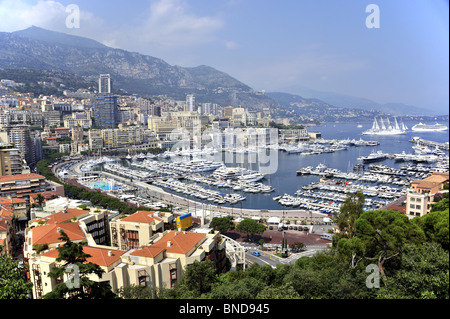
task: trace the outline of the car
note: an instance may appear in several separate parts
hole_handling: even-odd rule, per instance
[[[304,226],[303,229],[304,231],[308,231],[308,227],[306,226]]]
[[[294,225],[293,230],[297,230],[297,226],[295,226]]]
[[[273,226],[269,226],[269,230],[273,230]]]
[[[303,229],[303,227],[302,226],[298,226],[298,231],[302,231]]]
[[[259,256],[261,255],[258,251],[254,251],[250,253],[254,256],[260,257]]]

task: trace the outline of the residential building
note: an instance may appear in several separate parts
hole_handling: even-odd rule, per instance
[[[155,233],[164,231],[164,223],[160,212],[140,211],[126,217],[113,219],[110,224],[111,244],[113,247],[117,247],[123,250],[140,247],[148,245],[150,239]]]
[[[27,211],[27,203],[25,199],[21,198],[4,197],[0,197],[0,209],[9,209],[13,214],[13,218],[17,221],[16,225],[18,230],[20,229],[24,229],[24,226],[26,226],[26,221],[28,220]]]
[[[93,122],[92,121],[91,114],[88,110],[83,112],[74,112],[70,115],[64,117],[63,122],[64,122],[64,126],[70,129],[74,127],[79,127],[87,129],[92,127]]]
[[[192,94],[188,94],[186,97],[186,106],[185,111],[188,112],[192,112],[196,111],[195,96]]]
[[[0,208],[0,246],[4,246],[1,249],[0,254],[5,254],[9,256],[13,256],[13,249],[15,241],[15,231],[13,223],[14,220],[12,212],[8,209]]]
[[[218,231],[212,234],[171,231],[156,234],[152,237],[146,246],[124,250],[106,246],[84,246],[82,251],[91,256],[86,260],[100,266],[104,272],[101,278],[95,275],[90,275],[89,279],[98,282],[108,282],[113,292],[117,292],[120,288],[133,285],[156,288],[172,288],[180,279],[186,266],[197,261],[212,260],[218,273],[224,272],[226,264],[225,243],[220,237]],[[56,246],[63,244],[54,239],[58,237],[58,230],[64,230],[72,241],[77,242],[82,241],[82,231],[76,229],[77,223],[68,223],[40,226],[32,229],[33,233],[26,241],[27,247],[31,248],[35,243],[47,242],[49,249],[38,254],[34,253],[27,255],[30,272],[30,279],[33,284],[33,297],[38,299],[54,289],[57,284],[67,280],[67,276],[58,281],[47,276],[58,263],[56,259],[60,256]]]
[[[90,129],[88,133],[89,148],[91,151],[95,151],[100,150],[103,148],[103,139],[102,130],[96,129]]]
[[[110,76],[110,74],[101,74],[99,78],[99,83],[98,81],[99,86],[98,91],[100,94],[111,94],[112,92],[112,80]]]
[[[30,130],[28,125],[16,125],[12,126],[9,132],[10,143],[14,144],[14,146],[20,150],[21,155],[29,166],[33,166],[36,164],[33,140],[31,136]]]
[[[59,127],[61,124],[61,112],[58,110],[47,110],[49,111],[44,111],[42,112],[43,124],[45,126],[54,126]]]
[[[10,196],[14,198],[22,198],[27,197],[34,193],[41,192],[49,190],[50,186],[45,179],[45,177],[37,174],[32,173],[30,174],[21,174],[9,176],[0,176],[0,196],[3,197]]]
[[[418,216],[423,216],[431,211],[431,204],[433,203],[435,194],[439,192],[443,189],[444,185],[449,183],[449,173],[445,173],[433,172],[432,175],[422,180],[413,180],[407,194],[406,208],[406,212],[407,216],[411,218]]]
[[[19,149],[17,148],[7,147],[11,145],[6,145],[4,148],[0,146],[0,176],[22,174],[23,170],[23,161]]]
[[[117,97],[109,95],[99,95],[94,102],[94,116],[95,126],[99,128],[115,128],[119,122],[118,116],[118,112]]]

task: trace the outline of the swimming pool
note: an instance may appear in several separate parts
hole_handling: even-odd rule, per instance
[[[104,181],[97,181],[92,183],[91,183],[88,185],[92,188],[96,189],[100,189],[104,191],[114,190],[118,190],[124,188],[125,186],[112,182]]]

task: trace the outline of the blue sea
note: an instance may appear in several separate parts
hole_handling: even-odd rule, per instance
[[[320,132],[323,139],[359,139],[376,141],[380,142],[378,146],[368,146],[350,147],[346,150],[323,154],[311,155],[289,154],[283,151],[278,151],[278,166],[276,172],[267,176],[262,182],[275,188],[275,192],[263,194],[244,193],[246,200],[240,202],[234,206],[240,208],[257,209],[289,209],[281,205],[272,198],[278,195],[282,195],[286,193],[292,195],[303,186],[314,182],[318,182],[321,177],[315,176],[297,176],[296,171],[304,167],[309,166],[316,167],[320,162],[330,168],[335,168],[345,172],[353,171],[354,165],[361,163],[356,159],[360,156],[364,156],[368,155],[373,151],[381,150],[385,153],[400,153],[404,151],[407,153],[414,153],[412,147],[414,144],[410,142],[412,137],[416,137],[437,142],[449,142],[449,131],[437,132],[414,132],[410,130],[404,135],[383,136],[369,135],[362,135],[362,132],[370,128],[373,123],[359,123],[364,127],[357,127],[358,123],[328,123],[320,126],[312,127],[308,129],[309,131]],[[392,159],[387,159],[377,163],[398,169],[406,164],[401,162],[396,162]],[[257,165],[253,164],[245,164],[228,163],[227,166],[241,166],[252,169],[257,169]],[[404,122],[409,128],[418,123],[412,123]],[[448,123],[440,123],[448,126]],[[222,188],[216,190],[225,190]],[[227,192],[233,192],[231,189]]]
[[[414,153],[413,144],[410,140],[415,137],[436,142],[449,142],[449,132],[414,132],[409,129],[405,135],[380,136],[372,135],[361,135],[366,130],[372,127],[372,123],[359,123],[363,127],[357,127],[358,123],[327,123],[322,125],[308,128],[309,132],[320,132],[323,139],[349,139],[379,141],[379,146],[352,146],[345,150],[328,153],[313,155],[289,154],[283,151],[278,151],[276,171],[272,174],[267,175],[262,182],[275,188],[273,193],[242,193],[247,199],[234,205],[238,209],[260,209],[283,210],[294,209],[282,206],[272,198],[276,196],[286,194],[292,195],[304,186],[320,180],[320,176],[297,176],[297,170],[309,166],[315,167],[321,163],[330,168],[334,168],[344,172],[351,172],[356,164],[361,163],[356,159],[360,156],[366,156],[375,151],[392,154],[401,152]],[[232,167],[244,167],[249,169],[258,170],[258,164],[244,157],[244,161],[225,161],[225,165]],[[398,168],[406,164],[402,162],[396,162],[392,159],[387,159],[376,163],[385,165],[389,167]],[[206,188],[217,190],[224,193],[238,193],[229,188],[218,188],[208,185],[202,185]],[[410,128],[417,123],[404,122]],[[179,196],[189,197],[190,196],[173,192]],[[196,201],[202,201],[196,198],[190,198]],[[440,123],[448,126],[450,123]],[[226,158],[223,153],[222,159]],[[223,206],[230,206],[229,203]],[[169,192],[173,191],[165,189]]]

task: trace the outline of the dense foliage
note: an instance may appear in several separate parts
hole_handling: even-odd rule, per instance
[[[26,281],[26,277],[23,275],[26,269],[20,267],[17,261],[10,257],[5,254],[2,254],[3,247],[4,246],[0,245],[0,299],[26,299],[30,294],[31,296],[32,284]]]
[[[444,211],[435,211],[422,217],[410,219],[404,214],[389,210],[383,210],[363,212],[360,205],[362,198],[358,193],[349,197],[341,212],[342,216],[337,216],[342,229],[332,247],[311,257],[301,257],[293,264],[280,264],[275,269],[268,265],[252,264],[246,271],[234,270],[225,274],[215,275],[212,265],[209,261],[188,265],[182,281],[176,285],[174,289],[164,291],[158,298],[202,298],[225,299],[377,299],[432,298],[449,299],[449,237],[448,233],[449,221],[448,201]],[[366,283],[373,268],[379,271],[379,286],[371,286]]]

